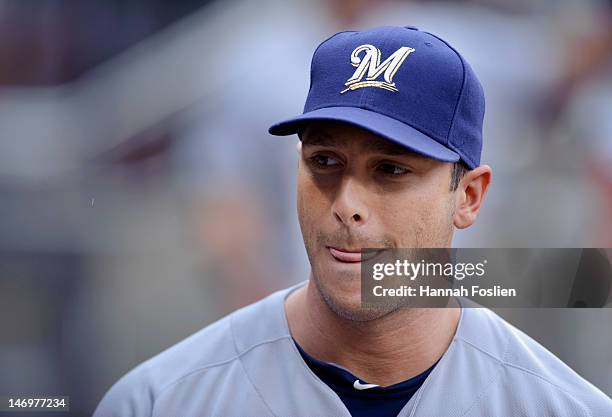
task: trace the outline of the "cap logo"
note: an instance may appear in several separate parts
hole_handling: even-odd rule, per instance
[[[371,44],[365,44],[355,48],[351,54],[351,65],[357,68],[354,73],[344,85],[348,87],[339,93],[342,94],[350,90],[366,87],[374,87],[396,92],[398,91],[393,80],[395,74],[407,56],[416,50],[405,46],[400,48],[388,57],[384,62],[380,63],[381,55],[381,50]],[[382,73],[384,82],[376,80]],[[362,58],[358,55],[365,51]],[[367,76],[363,79],[367,70]]]

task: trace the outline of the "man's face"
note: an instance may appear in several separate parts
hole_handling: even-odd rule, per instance
[[[361,248],[426,248],[450,246],[453,232],[454,194],[450,188],[452,164],[423,157],[367,131],[346,124],[329,122],[319,122],[310,124],[302,135],[298,180],[298,212],[300,225],[315,282],[323,298],[331,309],[345,318],[362,321],[378,318],[389,312],[367,310],[361,307],[360,286],[360,262],[354,262]]]

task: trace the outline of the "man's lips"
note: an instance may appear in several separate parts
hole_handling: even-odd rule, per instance
[[[327,248],[335,259],[341,262],[350,263],[356,263],[369,260],[379,254],[382,250],[367,253],[362,256],[361,250],[356,250],[358,251],[328,246]]]

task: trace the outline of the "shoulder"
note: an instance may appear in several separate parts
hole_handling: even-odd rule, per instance
[[[496,376],[492,384],[491,395],[498,391],[509,401],[548,415],[597,416],[602,415],[612,415],[612,400],[597,388],[582,377],[539,343],[486,308],[467,308],[465,312],[466,329],[457,338],[457,342],[462,344],[481,362],[487,362],[497,369]]]
[[[275,309],[281,301],[286,290],[282,290],[237,311],[209,325],[182,341],[141,364],[129,372],[116,382],[105,395],[94,413],[94,417],[141,417],[153,415],[155,403],[158,399],[179,385],[197,385],[204,388],[209,384],[213,384],[220,373],[227,374],[238,358],[256,346],[284,337],[284,330],[275,323]]]

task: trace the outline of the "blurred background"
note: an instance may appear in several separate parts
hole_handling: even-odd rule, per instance
[[[266,129],[272,122],[301,112],[309,81],[309,61],[318,43],[337,31],[388,24],[413,25],[441,36],[463,53],[481,79],[487,96],[483,161],[494,168],[494,181],[476,226],[456,234],[455,247],[612,247],[612,1],[582,0],[464,0],[460,1],[406,0],[79,0],[0,1],[0,395],[70,395],[71,411],[62,416],[89,416],[109,386],[129,369],[231,311],[308,277],[308,265],[298,226],[295,206],[296,138],[271,138]],[[544,345],[608,395],[612,395],[612,309],[539,310],[512,309],[498,312]]]

